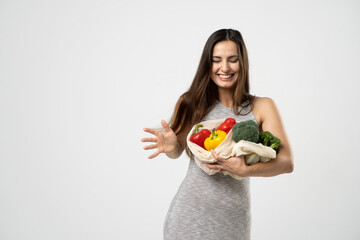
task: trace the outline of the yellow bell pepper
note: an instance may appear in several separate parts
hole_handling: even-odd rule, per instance
[[[212,133],[209,137],[205,139],[204,144],[206,150],[210,151],[211,149],[215,149],[225,138],[227,134],[227,133],[221,130],[219,130],[215,131],[215,127],[212,131]]]

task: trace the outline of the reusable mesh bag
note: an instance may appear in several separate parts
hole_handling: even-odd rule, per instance
[[[248,165],[252,165],[258,162],[267,162],[276,157],[276,151],[269,147],[263,145],[259,143],[255,143],[243,140],[242,140],[237,143],[232,139],[232,131],[231,129],[225,138],[214,150],[216,154],[226,159],[227,158],[231,157],[244,155],[246,164]],[[190,137],[194,134],[196,125],[201,124],[203,125],[203,128],[210,130],[219,126],[226,120],[224,119],[214,120],[204,121],[197,124],[193,126],[189,133],[187,137],[187,144],[190,150],[194,156],[194,159],[198,166],[205,172],[210,175],[216,174],[220,170],[214,170],[207,167],[205,163],[213,163],[217,161],[213,156],[210,151],[204,149],[198,145],[190,141]],[[232,177],[239,180],[243,179],[243,177],[224,171],[223,173]]]

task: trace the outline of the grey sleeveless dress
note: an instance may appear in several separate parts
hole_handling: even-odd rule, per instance
[[[190,159],[188,171],[175,196],[172,201],[165,220],[164,227],[164,240],[249,240],[251,223],[250,206],[249,178],[238,180],[220,173],[210,176],[197,166],[194,160]],[[256,121],[254,116],[249,107],[245,108],[243,113],[250,112],[245,116],[239,116],[234,114],[231,108],[229,108],[217,101],[217,103],[208,115],[204,117],[202,121],[220,119],[233,117],[237,122],[250,119]]]

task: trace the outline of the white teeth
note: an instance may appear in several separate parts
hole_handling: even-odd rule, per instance
[[[233,75],[218,75],[222,78],[229,78]]]

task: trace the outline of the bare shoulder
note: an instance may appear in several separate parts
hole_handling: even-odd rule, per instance
[[[269,97],[258,97],[256,96],[253,102],[254,106],[255,109],[255,107],[259,108],[270,107],[271,105],[275,105],[275,104],[274,100]]]
[[[275,113],[276,115],[277,113],[277,108],[275,103],[274,100],[268,97],[255,97],[255,98],[252,104],[252,111],[259,125],[263,125],[262,124],[267,117],[268,116],[270,116]]]

